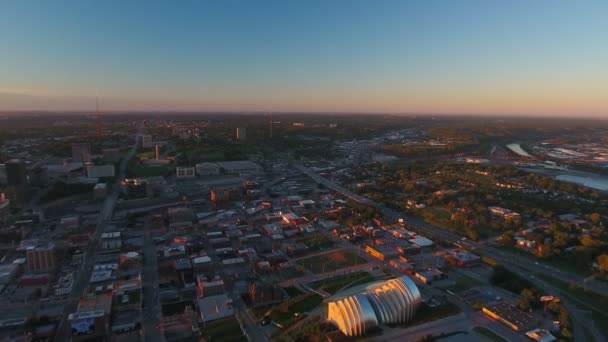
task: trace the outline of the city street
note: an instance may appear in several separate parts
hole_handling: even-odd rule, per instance
[[[143,329],[145,341],[155,341],[160,342],[164,341],[164,335],[161,328],[161,309],[158,296],[158,280],[156,247],[153,241],[148,220],[145,225],[143,257],[143,299],[145,306],[143,309]]]
[[[126,156],[122,159],[116,181],[112,186],[110,192],[103,203],[100,211],[97,225],[94,234],[91,239],[92,243],[89,244],[85,252],[84,262],[82,263],[74,282],[67,304],[65,305],[63,318],[59,325],[57,336],[59,341],[65,341],[69,340],[70,330],[67,324],[68,315],[76,311],[78,307],[79,300],[89,283],[95,261],[94,256],[99,246],[99,241],[104,228],[105,224],[112,219],[112,215],[121,187],[121,181],[125,176],[128,161],[135,156],[139,144],[138,137],[143,130],[143,126],[139,126],[134,137],[134,143]]]

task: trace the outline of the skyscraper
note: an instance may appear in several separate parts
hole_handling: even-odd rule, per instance
[[[16,186],[18,187],[27,185],[26,169],[23,160],[17,159],[11,159],[5,163],[7,183],[10,186]]]
[[[5,163],[7,183],[8,187],[6,192],[13,205],[19,207],[24,204],[27,197],[27,178],[25,165],[22,159],[11,159]]]

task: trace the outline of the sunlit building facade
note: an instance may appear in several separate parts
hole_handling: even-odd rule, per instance
[[[346,293],[339,294],[327,302],[327,320],[333,323],[347,336],[360,336],[381,324],[394,324],[407,322],[412,318],[422,301],[420,291],[409,277],[404,276],[382,282],[376,282],[351,289]]]

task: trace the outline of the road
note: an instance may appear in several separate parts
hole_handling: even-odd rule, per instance
[[[125,178],[125,174],[128,161],[135,156],[138,146],[138,141],[137,136],[141,134],[143,126],[139,126],[134,137],[134,143],[129,152],[121,162],[117,176],[116,181],[112,186],[110,192],[103,203],[100,211],[96,228],[92,236],[91,242],[85,251],[82,263],[77,275],[74,279],[72,290],[68,298],[68,301],[64,308],[64,312],[62,320],[59,325],[58,333],[56,337],[58,341],[69,341],[71,332],[67,324],[67,319],[69,314],[77,310],[79,300],[83,294],[89,283],[95,261],[94,255],[99,247],[100,238],[106,223],[111,220],[113,211],[121,188],[121,180]]]
[[[164,341],[164,334],[161,330],[161,313],[158,295],[158,278],[156,247],[153,240],[150,229],[149,218],[145,226],[144,239],[143,260],[144,264],[143,271],[143,300],[145,304],[145,308],[143,308],[143,321],[142,323],[145,341],[156,341],[160,342]]]
[[[587,281],[579,275],[564,271],[539,262],[532,262],[528,259],[499,250],[493,247],[467,240],[468,246],[475,248],[504,266],[527,279],[531,279],[531,274],[538,273],[559,278],[572,284],[597,293],[604,296],[608,296],[608,285],[594,281]],[[317,174],[308,168],[295,162],[293,166],[318,183],[345,196],[350,199],[362,204],[371,206],[381,211],[384,216],[392,219],[403,218],[407,223],[408,227],[434,237],[453,243],[462,242],[462,237],[458,235],[429,225],[416,218],[411,217],[393,210],[355,193]],[[574,304],[575,298],[567,293],[558,291],[547,283],[538,279],[532,279],[536,285],[542,288],[550,294],[561,297],[571,315],[574,325],[575,340],[585,341],[583,328],[590,332],[598,342],[606,339],[597,328],[592,320],[581,315]]]

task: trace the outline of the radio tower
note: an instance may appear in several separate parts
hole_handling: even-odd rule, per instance
[[[98,97],[96,97],[96,131],[97,137],[100,141],[103,137],[103,133],[104,135],[103,129],[103,125],[102,118],[101,114],[99,110],[99,104]]]

